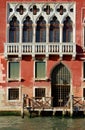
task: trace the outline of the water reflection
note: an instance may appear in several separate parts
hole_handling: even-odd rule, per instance
[[[23,120],[21,117],[15,116],[4,116],[2,117],[1,115],[0,120],[0,130],[85,130],[85,120],[84,118],[78,119],[65,118],[49,117],[37,117],[33,118],[25,117]]]

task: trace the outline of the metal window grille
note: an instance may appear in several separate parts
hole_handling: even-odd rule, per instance
[[[8,90],[8,100],[19,100],[19,88],[11,88],[9,89]]]

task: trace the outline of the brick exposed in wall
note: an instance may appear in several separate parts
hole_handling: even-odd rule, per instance
[[[3,72],[4,68],[3,63],[2,64],[1,60],[3,57],[4,56],[0,56],[0,83],[5,83],[4,79],[5,75]]]

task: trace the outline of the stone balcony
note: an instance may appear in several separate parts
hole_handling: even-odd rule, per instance
[[[5,43],[4,46],[4,54],[5,58],[6,58],[11,55],[11,56],[16,55],[21,58],[23,55],[32,55],[30,56],[35,57],[35,55],[46,55],[44,56],[49,57],[49,55],[59,55],[62,59],[63,55],[71,55],[73,59],[74,57],[75,59],[76,53],[76,44],[74,43]]]

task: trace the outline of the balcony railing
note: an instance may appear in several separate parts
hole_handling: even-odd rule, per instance
[[[36,55],[46,55],[47,58],[49,55],[59,55],[61,57],[64,55],[73,55],[71,56],[75,58],[76,54],[76,44],[74,43],[5,43],[4,46],[4,51],[5,49],[4,53],[5,57],[9,56],[10,55],[19,55],[17,56],[22,57],[22,55],[31,55],[33,57]]]

